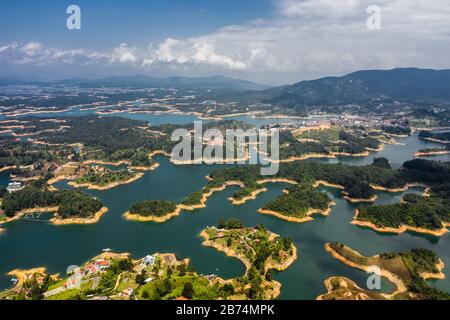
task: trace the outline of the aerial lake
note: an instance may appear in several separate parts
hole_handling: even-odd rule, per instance
[[[5,274],[13,269],[27,269],[44,266],[48,272],[65,275],[66,267],[83,263],[107,247],[116,252],[129,252],[135,258],[158,252],[174,252],[179,259],[190,258],[191,265],[201,274],[216,274],[228,279],[244,274],[244,266],[236,259],[227,257],[214,249],[203,247],[199,232],[206,227],[217,224],[219,218],[240,218],[247,227],[262,223],[271,231],[283,236],[291,237],[298,249],[299,257],[287,270],[274,276],[282,285],[280,299],[313,299],[326,291],[322,281],[331,276],[345,276],[356,281],[361,287],[366,288],[367,273],[346,266],[329,255],[323,248],[324,244],[331,241],[337,241],[347,245],[365,255],[407,250],[413,248],[427,248],[433,250],[446,264],[447,279],[430,282],[434,287],[450,292],[450,234],[439,238],[409,233],[400,235],[382,234],[350,224],[356,206],[341,198],[339,190],[321,187],[322,191],[328,193],[336,205],[329,217],[316,216],[314,221],[302,224],[292,223],[257,213],[259,208],[282,193],[285,184],[269,184],[267,192],[260,194],[257,199],[240,206],[234,206],[227,200],[238,188],[231,187],[210,197],[205,209],[192,212],[186,212],[163,224],[133,222],[125,220],[122,216],[133,203],[147,199],[165,199],[181,202],[188,194],[199,189],[207,183],[205,177],[212,171],[222,167],[216,165],[174,166],[164,157],[157,157],[157,161],[161,164],[156,170],[146,173],[143,178],[129,185],[124,185],[108,191],[86,191],[102,200],[109,210],[97,224],[85,226],[53,226],[48,221],[49,215],[42,215],[39,219],[31,220],[22,219],[4,226],[5,230],[0,236],[0,289],[11,287],[10,278]],[[398,167],[420,149],[440,146],[419,140],[416,134],[408,138],[397,139],[401,145],[388,145],[383,151],[359,158],[343,158],[319,161],[340,162],[355,165],[371,164],[374,157],[386,156],[394,167]],[[123,116],[149,121],[153,125],[165,123],[188,123],[196,120],[196,116],[175,115],[117,114]],[[378,203],[397,203],[405,193],[378,192]],[[280,119],[265,119],[259,120],[247,117],[237,118],[258,125]],[[10,174],[3,171],[0,175],[0,184],[7,184]],[[393,285],[384,280],[382,291],[390,291]],[[446,155],[432,158],[450,162],[450,156]],[[60,188],[70,188],[64,181],[55,185]],[[422,189],[410,189],[407,193],[421,193]]]

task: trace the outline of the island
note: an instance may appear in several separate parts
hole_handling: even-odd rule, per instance
[[[363,289],[350,279],[343,277],[331,277],[325,280],[325,286],[328,292],[318,297],[319,300],[450,300],[450,294],[431,287],[426,281],[429,279],[442,279],[446,276],[442,273],[445,264],[438,258],[436,254],[426,249],[413,249],[409,251],[397,253],[385,253],[371,257],[366,257],[346,246],[336,242],[325,244],[325,250],[331,254],[336,259],[350,267],[367,271],[375,266],[379,269],[381,276],[387,279],[395,285],[395,291],[389,294]]]
[[[444,144],[450,144],[450,132],[446,131],[434,131],[424,130],[419,132],[419,138],[432,142]]]
[[[8,274],[16,280],[15,287],[0,292],[0,300],[141,300],[210,300],[275,299],[280,293],[280,284],[272,279],[273,270],[284,271],[296,258],[296,249],[289,238],[282,238],[268,231],[262,226],[244,229],[238,220],[231,220],[223,223],[222,229],[214,227],[203,230],[204,244],[239,258],[247,268],[244,276],[233,279],[225,280],[214,274],[206,275],[197,273],[189,264],[189,259],[178,260],[174,254],[157,253],[133,260],[128,253],[117,254],[110,252],[104,252],[80,266],[69,267],[65,278],[58,275],[47,275],[45,268],[37,268],[30,270],[13,270]]]
[[[432,148],[422,149],[415,153],[414,156],[417,157],[427,157],[443,155],[450,154],[450,145],[445,148]]]
[[[217,227],[211,227],[206,229],[201,232],[201,236],[204,240],[203,245],[208,247],[212,247],[223,252],[227,255],[236,258],[242,262],[246,268],[246,272],[244,276],[240,278],[231,280],[230,283],[234,288],[234,292],[242,298],[259,299],[275,299],[280,293],[281,284],[273,279],[273,270],[282,271],[288,268],[297,258],[297,250],[290,238],[283,238],[267,230],[262,224],[252,228],[243,227],[242,222],[236,219],[231,219],[227,221],[220,220]]]
[[[280,162],[285,163],[314,158],[334,158],[342,156],[355,157],[361,157],[368,156],[370,152],[376,151],[380,151],[384,148],[384,144],[392,144],[396,143],[389,134],[382,131],[377,132],[377,136],[372,136],[370,131],[355,127],[329,126],[318,126],[314,127],[308,127],[280,132]]]
[[[331,206],[335,205],[326,194],[321,192],[309,185],[294,185],[285,190],[281,196],[267,204],[262,208],[258,210],[259,213],[264,214],[271,215],[287,221],[301,223],[313,220],[312,215],[316,214],[320,214],[324,216],[328,216],[332,210]]]
[[[267,189],[261,186],[262,185],[258,183],[251,186],[245,186],[241,187],[238,191],[234,193],[234,195],[230,198],[229,199],[233,205],[242,205],[251,200],[254,200],[259,194],[267,191]]]
[[[47,185],[32,185],[21,190],[5,194],[1,206],[1,213],[0,217],[3,216],[2,223],[8,223],[16,220],[28,215],[44,213],[54,213],[54,217],[49,221],[56,225],[79,224],[92,224],[98,222],[100,219],[108,210],[98,199],[77,191],[66,190],[58,191],[60,190],[53,191],[49,190]]]
[[[449,199],[450,193],[450,188],[448,184],[437,186],[432,188],[426,196],[421,196],[413,194],[409,194],[404,197],[402,203],[378,206],[362,206],[356,209],[354,218],[352,224],[373,229],[378,232],[391,233],[403,233],[409,231],[419,233],[428,234],[439,237],[447,233],[450,225],[450,203]]]
[[[272,201],[258,211],[263,214],[269,214],[293,222],[304,222],[311,221],[313,214],[329,215],[334,204],[325,194],[316,190],[320,185],[341,190],[343,197],[353,203],[373,203],[377,198],[375,191],[380,190],[392,192],[402,192],[414,187],[425,187],[424,195],[428,195],[433,185],[434,190],[439,190],[440,197],[445,199],[444,193],[450,192],[450,187],[446,182],[450,180],[450,163],[418,159],[405,162],[401,169],[392,169],[386,158],[375,158],[372,165],[360,166],[352,166],[341,164],[331,164],[311,162],[297,162],[281,164],[277,174],[269,178],[260,174],[261,167],[257,165],[249,165],[226,168],[212,172],[207,178],[208,182],[203,188],[187,196],[183,202],[177,205],[175,210],[164,212],[165,217],[161,219],[153,219],[153,221],[165,221],[176,216],[183,210],[191,211],[204,208],[208,199],[213,193],[221,191],[230,186],[239,186],[240,188],[229,200],[236,205],[244,204],[266,190],[263,185],[269,183],[285,183],[293,186],[284,191],[283,195]],[[443,222],[447,223],[446,217]]]
[[[115,171],[99,166],[91,166],[83,175],[68,183],[72,186],[78,188],[87,188],[93,190],[106,190],[114,188],[118,186],[131,183],[139,179],[145,175],[141,172],[138,172],[131,169],[127,169]]]
[[[11,170],[16,179],[44,178],[53,182],[67,178],[73,180],[73,185],[103,190],[111,188],[121,184],[133,182],[143,176],[141,172],[131,176],[132,171],[147,171],[156,169],[159,165],[153,158],[159,155],[170,157],[173,149],[178,142],[171,141],[172,132],[178,129],[184,129],[190,132],[194,129],[194,124],[173,125],[169,124],[150,127],[148,122],[117,117],[102,117],[94,115],[75,117],[62,117],[58,119],[28,117],[15,120],[14,125],[0,125],[0,129],[8,130],[4,135],[0,135],[0,144],[2,148],[0,155],[0,171]],[[203,131],[218,127],[224,136],[227,129],[254,129],[254,126],[238,121],[224,120],[203,124]],[[122,170],[114,171],[108,169],[109,173],[86,167],[90,165],[126,166],[129,172]],[[198,160],[192,158],[181,162],[171,158],[171,162],[177,165],[195,164]],[[234,158],[226,159],[227,163],[238,160],[236,154]],[[203,141],[204,148],[208,147],[208,141]],[[70,173],[71,167],[74,171]]]
[[[261,167],[257,165],[249,165],[222,169],[212,172],[208,178],[208,183],[203,189],[188,196],[183,204],[193,206],[202,207],[212,190],[219,191],[230,185],[238,185],[242,188],[234,194],[231,200],[239,200],[254,192],[262,192],[262,185],[266,183],[285,183],[295,185],[303,185],[303,188],[297,189],[298,193],[312,190],[308,186],[316,188],[321,185],[342,190],[343,196],[351,202],[373,202],[376,198],[375,190],[380,190],[396,192],[401,192],[413,187],[425,187],[443,185],[450,179],[450,165],[446,163],[421,159],[417,159],[405,162],[401,169],[392,169],[385,158],[376,158],[372,165],[360,166],[353,166],[342,164],[331,164],[312,162],[302,162],[282,163],[277,174],[269,178],[260,174]],[[290,199],[286,195],[283,199]]]
[[[123,216],[128,220],[138,221],[143,222],[164,222],[180,214],[181,208],[174,203],[174,202],[162,200],[149,200],[134,204]]]

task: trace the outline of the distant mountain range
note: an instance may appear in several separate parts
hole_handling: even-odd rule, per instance
[[[349,104],[379,100],[388,101],[410,101],[428,104],[436,102],[450,102],[450,70],[437,70],[410,68],[401,68],[390,70],[375,70],[359,71],[340,77],[329,77],[307,81],[302,81],[295,84],[278,87],[270,87],[249,81],[220,76],[195,78],[183,77],[158,78],[143,75],[129,76],[116,76],[100,79],[75,78],[50,82],[26,81],[16,78],[0,78],[0,85],[13,84],[35,84],[39,83],[77,85],[85,87],[124,87],[147,88],[171,88],[183,90],[195,90],[204,91],[202,97],[206,99],[213,99],[251,103],[260,102],[285,107]]]
[[[410,68],[400,68],[402,69],[360,71],[340,77],[328,77],[310,81],[303,81],[292,85],[272,88],[257,92],[248,92],[239,98],[249,101],[258,101],[275,105],[291,107],[305,105],[325,105],[348,104],[365,102],[377,99],[388,100],[414,101],[419,102],[450,101],[450,70],[434,70]]]
[[[114,87],[156,88],[170,88],[188,90],[201,90],[224,91],[248,91],[250,90],[257,91],[266,89],[270,87],[249,81],[239,79],[235,79],[221,76],[191,78],[189,77],[179,77],[159,78],[142,75],[137,75],[135,76],[114,76],[102,79],[90,80],[92,79],[70,79],[58,81],[55,83],[64,84],[74,84],[89,87],[95,86]]]
[[[45,81],[33,79],[29,80],[18,77],[0,77],[0,86],[11,85],[31,85],[35,84],[48,85],[77,85],[83,87],[121,87],[144,88],[157,88],[187,90],[206,90],[226,92],[235,91],[258,91],[271,88],[268,86],[249,81],[221,76],[205,77],[178,77],[160,78],[142,75],[136,75],[132,76],[113,76],[100,79],[78,78],[71,78],[53,81]]]

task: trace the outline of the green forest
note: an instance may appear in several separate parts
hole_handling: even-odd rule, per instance
[[[55,191],[50,191],[46,189],[33,186],[29,186],[20,191],[5,194],[3,200],[1,207],[7,217],[12,217],[22,210],[43,207],[59,207],[57,215],[63,219],[77,217],[85,218],[93,216],[97,212],[104,206],[101,201],[86,194],[76,191],[67,190]]]
[[[99,186],[104,186],[115,182],[124,181],[136,176],[136,172],[126,169],[117,171],[106,170],[102,172],[98,172],[97,170],[91,169],[85,174],[81,177],[74,181],[78,184],[93,184]]]
[[[133,204],[129,211],[131,214],[139,215],[145,217],[161,217],[176,210],[177,206],[174,202],[163,200],[148,200]]]
[[[437,192],[433,192],[430,197],[426,197],[410,194],[404,197],[402,203],[378,206],[360,206],[359,211],[358,220],[363,221],[368,221],[381,228],[385,227],[398,228],[403,225],[419,228],[423,228],[431,230],[443,229],[443,222],[450,222],[450,212],[449,185],[436,187]]]
[[[263,207],[263,209],[273,211],[288,216],[302,218],[306,217],[306,213],[311,209],[319,210],[323,210],[327,209],[331,201],[329,197],[324,193],[321,192],[309,185],[295,185],[287,189],[288,193],[283,194],[276,199],[270,202]]]

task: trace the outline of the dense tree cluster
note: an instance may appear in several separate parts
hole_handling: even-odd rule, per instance
[[[323,144],[315,142],[301,142],[294,137],[290,131],[281,131],[279,140],[280,146],[280,159],[288,159],[292,157],[296,157],[308,154],[329,154],[329,151],[325,148]]]
[[[371,222],[380,227],[387,227],[398,228],[403,225],[420,228],[424,228],[432,230],[437,230],[443,227],[443,222],[450,222],[450,204],[447,199],[443,199],[434,194],[428,198],[411,194],[403,198],[403,203],[378,206],[363,206],[359,208],[358,220]]]
[[[7,216],[12,217],[19,212],[26,209],[30,209],[42,207],[59,207],[57,214],[62,218],[81,217],[83,218],[91,216],[100,210],[103,206],[99,200],[83,193],[76,191],[67,190],[57,191],[51,191],[33,186],[31,186],[19,191],[5,194],[2,204],[2,208]]]
[[[389,134],[400,135],[411,135],[412,132],[410,127],[398,126],[394,126],[390,125],[392,126],[382,126],[381,130],[382,129],[385,132]]]
[[[84,174],[79,178],[74,181],[78,184],[91,184],[99,186],[104,186],[115,182],[127,180],[135,176],[137,172],[133,172],[126,169],[117,171],[113,171],[105,169],[104,171],[100,171],[90,168],[86,174]]]
[[[55,132],[43,133],[40,138],[50,143],[67,144],[81,143],[86,147],[88,152],[92,149],[99,151],[101,153],[95,155],[101,158],[114,161],[134,159],[135,164],[140,165],[139,159],[142,159],[142,150],[166,150],[171,144],[168,143],[167,138],[152,133],[145,129],[149,124],[144,121],[128,119],[117,117],[108,117],[104,118],[95,116],[87,116],[83,117],[73,117],[64,118],[70,127],[63,132]],[[144,159],[144,166],[148,160]]]
[[[280,159],[288,159],[294,157],[298,157],[309,154],[315,154],[328,155],[332,153],[359,154],[366,152],[369,149],[378,149],[382,143],[376,138],[371,136],[363,130],[358,130],[350,132],[347,130],[340,130],[337,128],[328,128],[330,129],[308,131],[301,133],[296,137],[289,131],[284,131],[280,133]],[[304,139],[299,141],[297,138]]]
[[[196,205],[200,203],[203,196],[203,194],[202,190],[198,191],[197,191],[189,195],[182,203],[182,204],[187,206]]]
[[[241,220],[234,218],[232,218],[227,221],[226,221],[223,219],[219,219],[218,226],[219,229],[228,229],[230,230],[235,229],[239,229],[243,228],[243,224]]]
[[[419,133],[419,137],[425,139],[433,139],[443,141],[450,141],[450,132],[448,131],[440,132],[426,131],[422,131]]]
[[[129,211],[132,214],[139,215],[145,217],[150,217],[152,216],[157,217],[161,217],[176,210],[176,205],[174,202],[163,200],[148,200],[133,204]]]
[[[342,164],[331,164],[312,162],[301,162],[285,163],[280,165],[279,172],[272,178],[283,178],[292,180],[302,183],[311,183],[318,180],[328,181],[327,182],[344,186],[350,197],[355,198],[370,198],[374,192],[370,185],[377,185],[389,188],[398,188],[403,187],[408,183],[422,183],[432,185],[442,184],[450,180],[450,167],[448,163],[418,159],[406,162],[401,169],[396,170],[384,168],[387,164],[382,160],[377,160],[374,165],[364,166],[353,166]],[[248,165],[218,170],[210,174],[213,180],[203,189],[205,190],[222,185],[225,181],[238,180],[243,182],[247,185],[254,185],[257,180],[268,178],[260,175],[260,167],[256,165]]]
[[[357,254],[349,248],[337,242],[331,242],[330,247],[348,260],[356,263],[360,265],[368,265],[376,263],[380,267],[389,271],[394,274],[407,285],[408,291],[404,293],[398,293],[393,299],[409,299],[432,300],[450,300],[450,294],[439,290],[430,286],[426,280],[422,277],[422,273],[438,273],[437,265],[440,261],[437,255],[433,252],[427,249],[414,249],[403,252],[398,252],[383,253],[377,256],[371,257],[364,257]]]
[[[251,228],[244,228],[238,219],[231,219],[227,221],[220,219],[218,226],[221,230],[213,228],[205,230],[210,234],[210,240],[224,243],[243,256],[251,263],[245,276],[239,279],[239,287],[242,287],[246,296],[251,299],[260,299],[264,296],[263,281],[272,281],[272,271],[267,262],[277,263],[281,263],[285,262],[287,258],[293,254],[293,240],[287,237],[280,237],[272,234],[261,224]]]
[[[405,264],[408,268],[411,274],[411,282],[408,286],[409,290],[419,295],[422,299],[429,300],[450,300],[450,294],[432,287],[426,282],[420,274],[425,272],[428,273],[435,273],[439,271],[436,266],[439,262],[438,256],[432,251],[425,249],[413,249],[410,251],[404,252],[399,254]]]
[[[357,136],[348,132],[344,131],[341,131],[339,135],[340,140],[344,141],[348,144],[346,145],[363,147],[364,148],[377,149],[380,147],[381,143],[378,139],[371,137]]]
[[[52,146],[38,145],[23,141],[7,140],[0,143],[0,168],[12,166],[27,166],[35,164],[37,165],[44,162],[66,162],[68,156],[73,155],[73,151],[74,150],[56,146]]]
[[[285,215],[303,218],[310,209],[321,210],[327,209],[331,201],[328,196],[309,185],[296,185],[288,188],[286,193],[265,205],[263,209],[277,212]]]
[[[383,157],[377,157],[379,158],[374,158],[372,165],[373,166],[386,169],[391,169],[391,166],[388,159]]]

